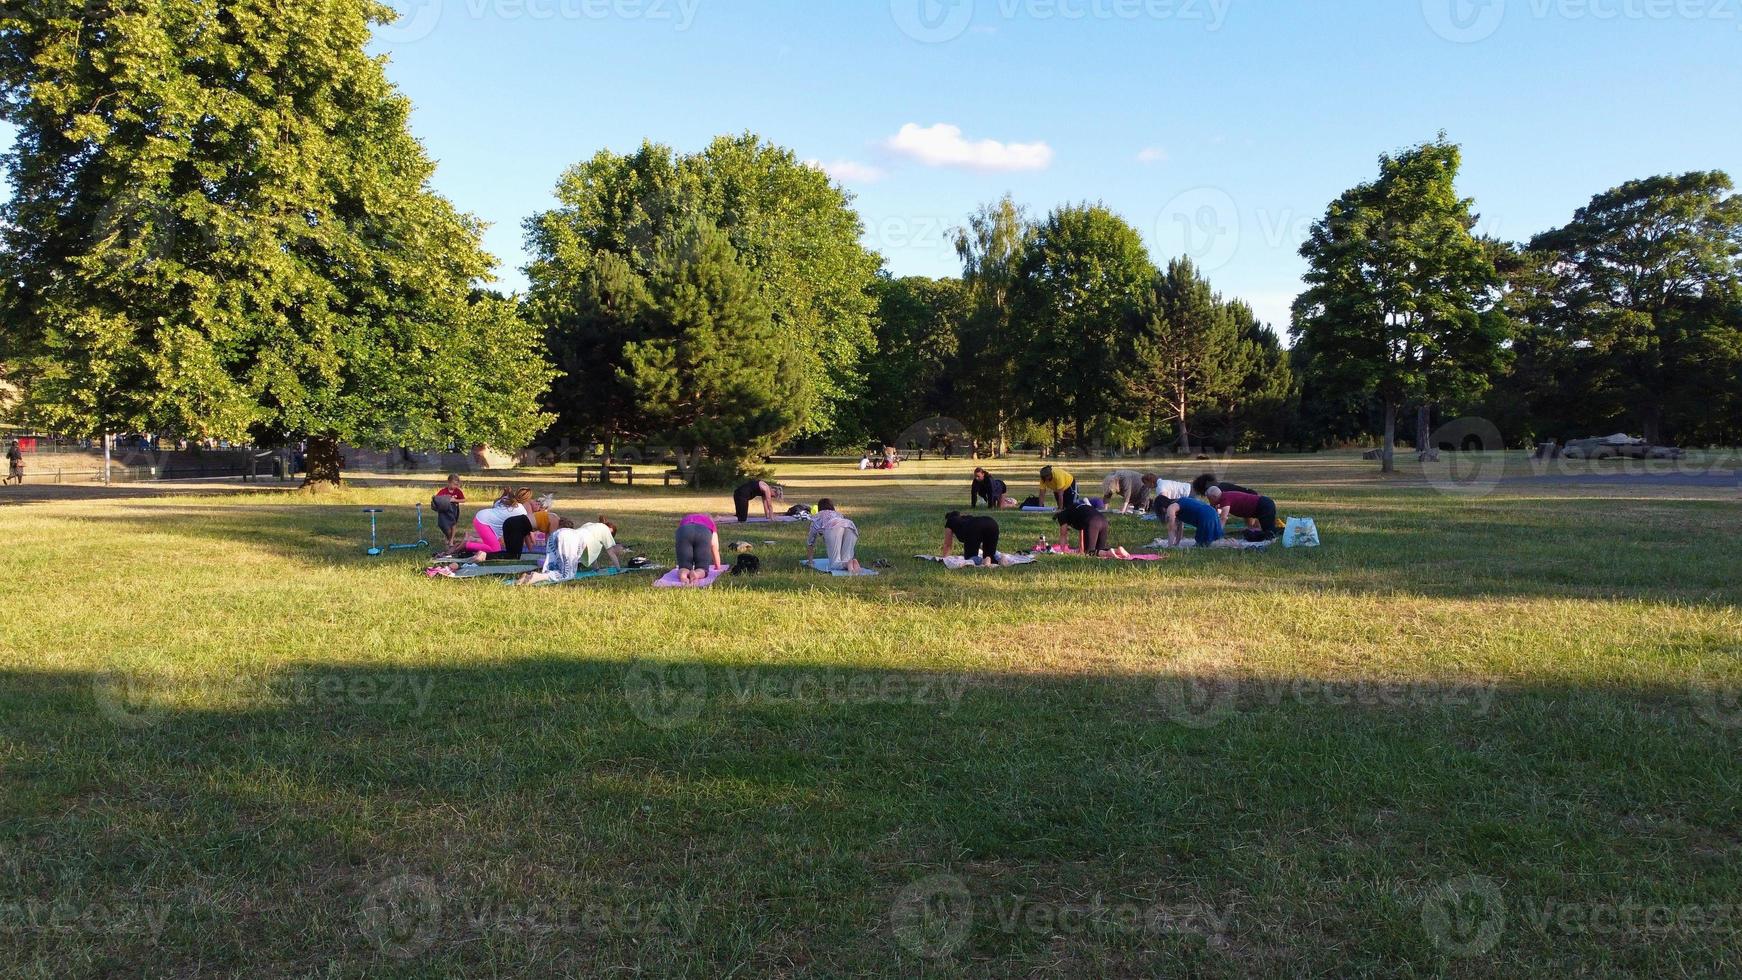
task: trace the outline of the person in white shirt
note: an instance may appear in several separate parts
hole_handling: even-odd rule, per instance
[[[492,506],[481,511],[474,518],[473,536],[461,546],[460,553],[472,555],[472,560],[482,562],[495,555],[518,558],[532,529],[529,506],[533,496],[529,489],[503,489]]]
[[[566,582],[573,579],[584,569],[590,569],[603,557],[608,558],[613,568],[621,568],[622,548],[615,541],[616,528],[601,516],[598,522],[577,526],[568,518],[561,519],[558,529],[548,538],[545,560],[541,570],[520,576],[516,584],[523,585]]]
[[[1176,501],[1193,495],[1193,489],[1190,484],[1171,480],[1163,480],[1151,474],[1143,477],[1142,482],[1147,494],[1144,501],[1146,506],[1136,508],[1141,512],[1147,512],[1151,501],[1158,499]]]

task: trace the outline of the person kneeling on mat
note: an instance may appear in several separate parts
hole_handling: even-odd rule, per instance
[[[946,535],[939,553],[940,557],[948,557],[955,542],[959,539],[963,546],[963,557],[978,566],[996,564],[998,560],[999,524],[994,518],[979,516],[965,516],[958,512],[951,511],[945,518]]]
[[[749,505],[754,500],[761,499],[764,518],[771,521],[774,516],[773,503],[784,499],[784,490],[780,487],[761,480],[751,480],[739,486],[733,493],[736,521],[741,524],[749,521]]]
[[[1195,530],[1195,540],[1198,547],[1214,547],[1223,546],[1224,528],[1218,512],[1207,503],[1196,497],[1184,497],[1176,501],[1163,497],[1155,502],[1155,512],[1168,526],[1167,544],[1171,548],[1179,548],[1183,539],[1182,524],[1191,524]]]
[[[1128,558],[1129,554],[1122,549],[1113,548],[1110,543],[1110,526],[1106,515],[1090,505],[1081,505],[1058,512],[1055,517],[1060,529],[1059,547],[1069,549],[1072,529],[1077,532],[1077,550],[1083,554],[1101,558]]]
[[[807,540],[807,564],[814,562],[817,538],[822,536],[831,571],[845,570],[855,575],[860,574],[861,566],[855,555],[859,534],[856,524],[837,511],[832,500],[825,498],[817,503],[817,511],[811,522]]]
[[[598,521],[577,527],[571,519],[559,519],[558,529],[548,539],[544,563],[541,570],[520,576],[517,580],[518,585],[534,585],[548,582],[559,583],[574,579],[582,569],[592,569],[602,556],[608,557],[613,568],[620,568],[623,549],[615,541],[616,527],[601,516]]]
[[[470,554],[474,562],[502,559],[518,559],[523,555],[526,539],[532,532],[533,526],[528,513],[533,494],[527,488],[513,489],[504,488],[492,506],[475,515],[472,538],[463,544],[462,552]]]
[[[1218,509],[1225,522],[1230,515],[1247,521],[1246,540],[1250,542],[1272,541],[1279,533],[1276,504],[1272,498],[1244,491],[1225,490],[1219,486],[1211,486],[1205,496],[1209,503]]]
[[[690,514],[683,518],[676,531],[676,562],[680,583],[686,586],[702,583],[714,569],[724,570],[716,521],[712,517],[702,514]]]
[[[1017,507],[1014,499],[1008,496],[1008,488],[1004,481],[996,479],[984,467],[977,467],[974,471],[970,492],[970,509],[977,509],[982,499],[992,509],[996,510]]]

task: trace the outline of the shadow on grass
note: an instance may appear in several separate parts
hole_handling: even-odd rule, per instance
[[[387,975],[649,971],[660,975],[807,972],[830,975],[1019,974],[1058,968],[1101,975],[1458,972],[1499,975],[1580,965],[1600,971],[1714,976],[1735,965],[1737,923],[1653,935],[1571,929],[1537,910],[1621,902],[1678,909],[1735,902],[1742,714],[1733,690],[1702,682],[1639,690],[1347,684],[1184,675],[1086,678],[719,665],[683,658],[603,663],[557,657],[494,667],[415,669],[309,666],[249,677],[0,673],[8,943],[5,973],[301,973],[313,968]],[[1496,936],[1483,931],[1497,898],[1502,907]]]

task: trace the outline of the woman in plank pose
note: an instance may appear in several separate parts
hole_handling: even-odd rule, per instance
[[[676,531],[676,562],[680,583],[686,586],[698,584],[705,580],[711,570],[724,568],[716,522],[711,516],[691,513],[682,519]]]
[[[764,518],[771,521],[774,517],[773,504],[785,498],[783,488],[760,480],[750,480],[739,486],[733,493],[735,515],[738,523],[746,523],[749,519],[749,505],[754,500],[761,499]]]
[[[952,511],[945,518],[946,535],[939,553],[940,557],[948,557],[956,541],[960,540],[963,546],[963,557],[978,566],[993,565],[998,562],[999,523],[992,517],[965,515]]]

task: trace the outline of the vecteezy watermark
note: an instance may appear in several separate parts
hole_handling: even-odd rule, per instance
[[[1444,883],[1429,893],[1422,905],[1422,925],[1435,947],[1455,957],[1474,957],[1490,952],[1498,943],[1506,924],[1506,903],[1499,883],[1485,876],[1465,876]]]
[[[939,44],[959,38],[972,27],[977,19],[1007,21],[1173,21],[1202,25],[1206,31],[1219,31],[1225,23],[1233,0],[890,0],[891,17],[903,34],[920,43]]]
[[[420,716],[428,709],[434,685],[434,677],[408,673],[340,673],[318,674],[286,673],[180,676],[160,672],[112,670],[93,677],[93,697],[100,712],[118,727],[138,730],[155,726],[167,719],[170,705],[175,702],[303,709],[388,708]]]
[[[695,937],[701,906],[678,897],[651,902],[594,900],[575,903],[532,900],[517,901],[476,894],[431,877],[401,873],[369,887],[358,908],[358,930],[367,943],[386,956],[407,961],[423,955],[441,941],[468,942],[480,939],[542,936],[611,937],[639,940],[657,937]]]
[[[1244,678],[1226,674],[1166,674],[1156,681],[1155,697],[1164,714],[1175,723],[1191,729],[1213,729],[1239,711],[1257,707],[1276,708],[1285,705],[1394,711],[1466,710],[1479,717],[1489,714],[1496,693],[1493,684],[1454,685],[1423,681],[1337,680],[1302,678]]]
[[[1676,21],[1702,21],[1731,24],[1742,31],[1742,0],[1421,0],[1424,19],[1432,31],[1444,40],[1461,44],[1477,43],[1493,37],[1513,13],[1536,20],[1657,22]]]
[[[1228,265],[1238,254],[1242,232],[1242,218],[1237,202],[1226,190],[1214,187],[1198,187],[1179,193],[1162,207],[1155,225],[1156,254],[1186,257],[1204,273],[1214,272]]]
[[[1699,675],[1690,682],[1690,689],[1697,716],[1705,723],[1714,728],[1734,731],[1742,728],[1742,688],[1733,681]]]
[[[0,898],[0,935],[22,935],[45,934],[120,937],[143,937],[154,943],[161,934],[173,903],[127,899],[104,900],[63,895],[45,898],[34,896]]]
[[[1196,935],[1213,944],[1223,944],[1234,923],[1232,913],[1203,903],[1155,902],[1118,898],[1096,893],[1077,900],[1063,901],[1022,894],[977,893],[961,875],[939,873],[902,888],[889,907],[892,934],[900,948],[923,959],[943,960],[961,953],[977,924],[988,931],[1050,939],[1061,937],[1140,937]]]
[[[460,16],[473,21],[491,20],[547,22],[636,21],[669,24],[676,31],[688,31],[695,22],[702,0],[385,0],[398,16],[393,21],[376,26],[375,37],[382,42],[402,45],[422,40],[430,36],[444,20]]]
[[[1445,424],[1430,433],[1427,447],[1419,447],[1418,459],[1424,477],[1430,485],[1445,493],[1466,496],[1487,496],[1497,488],[1505,475],[1506,463],[1504,439],[1495,424],[1480,418],[1461,418]]]
[[[632,712],[648,726],[668,731],[696,722],[711,701],[739,707],[791,704],[846,706],[887,705],[937,706],[943,714],[953,713],[965,695],[970,680],[964,675],[842,671],[828,669],[731,667],[709,668],[694,664],[670,665],[645,660],[632,663],[625,673],[624,690]]]

